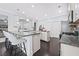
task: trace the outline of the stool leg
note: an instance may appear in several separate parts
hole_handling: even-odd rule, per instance
[[[20,48],[22,48],[22,44],[20,44]]]
[[[23,43],[25,52],[26,52],[26,49],[24,41]]]
[[[11,57],[13,55],[12,51],[13,53],[13,46],[11,46],[10,49],[10,53]]]

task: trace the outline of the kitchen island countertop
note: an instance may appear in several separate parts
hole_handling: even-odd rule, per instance
[[[78,47],[79,47],[79,40],[78,36],[68,35],[64,34],[64,36],[63,34],[60,40],[60,44],[61,43],[73,46]]]
[[[24,32],[20,32],[22,33],[15,31],[8,31],[8,32],[13,34],[16,35],[23,37],[35,35],[37,35],[41,33],[38,31],[34,31]]]

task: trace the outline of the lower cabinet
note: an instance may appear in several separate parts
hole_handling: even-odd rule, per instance
[[[50,35],[49,31],[45,32],[41,32],[41,40],[48,42],[50,39]]]
[[[32,44],[33,54],[39,50],[40,48],[40,34],[36,34],[38,35],[33,35],[32,38]]]
[[[40,34],[37,34],[33,35],[25,37],[23,38],[27,40],[26,42],[26,46],[27,56],[31,56],[40,49]]]
[[[79,47],[69,45],[61,43],[60,55],[63,56],[79,56]]]

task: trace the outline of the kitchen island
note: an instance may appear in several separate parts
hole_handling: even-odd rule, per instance
[[[31,31],[27,32],[29,31],[24,32],[26,31],[22,32],[13,31],[9,31],[7,32],[11,33],[20,38],[25,38],[23,39],[27,40],[25,44],[26,48],[27,53],[26,51],[27,56],[31,56],[40,49],[40,32],[36,31]]]
[[[60,40],[60,55],[63,56],[79,56],[79,40],[78,36],[71,35],[63,34]]]

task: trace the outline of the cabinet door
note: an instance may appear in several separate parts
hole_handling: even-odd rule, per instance
[[[47,41],[48,41],[47,38],[47,32],[42,32],[42,40]]]
[[[77,47],[65,44],[61,44],[61,56],[79,56],[79,47]]]
[[[40,48],[40,35],[33,35],[33,53],[37,52]]]
[[[41,32],[41,40],[48,42],[50,40],[49,36],[50,38],[50,36],[49,32]]]

